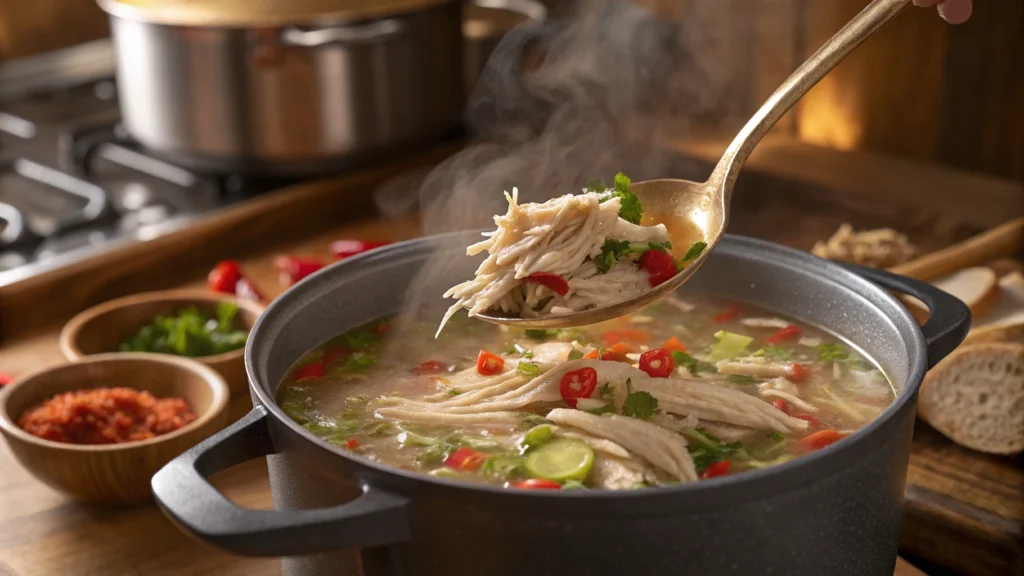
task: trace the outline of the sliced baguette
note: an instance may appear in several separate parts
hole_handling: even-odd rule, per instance
[[[978,451],[995,454],[1014,454],[1024,451],[1024,344],[983,343],[960,347],[927,374],[921,388],[918,406],[918,416],[956,443]]]
[[[1000,288],[997,275],[991,268],[978,266],[963,269],[932,282],[933,285],[956,297],[968,305],[974,318],[984,318],[1000,299]],[[911,297],[904,297],[905,302],[910,303],[908,307],[913,315],[921,322],[927,319],[928,315],[927,307],[920,301]]]
[[[1006,342],[1018,341],[1024,344],[1024,277],[1017,271],[1004,276],[999,280],[1000,294],[999,300],[986,316],[975,320],[965,342],[970,343],[999,341]]]

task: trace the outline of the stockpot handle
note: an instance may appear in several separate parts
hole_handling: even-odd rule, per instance
[[[928,308],[930,316],[921,329],[927,344],[928,368],[932,368],[962,343],[970,329],[972,319],[969,307],[957,298],[930,284],[882,270],[844,263],[839,263],[844,267],[861,276],[887,289],[912,296],[923,302]]]
[[[263,407],[256,407],[243,418],[174,459],[155,474],[151,484],[157,503],[172,520],[202,541],[235,554],[246,556],[293,556],[351,548],[391,545],[408,540],[407,499],[363,483],[362,494],[352,501],[335,507],[305,510],[254,510],[237,507],[206,480],[214,473],[245,461],[275,453],[267,425],[267,413]]]
[[[313,48],[336,44],[341,45],[362,45],[380,43],[396,38],[404,34],[408,27],[403,21],[391,18],[356,24],[349,24],[320,27],[308,30],[295,27],[289,27],[281,30],[281,43],[290,46]]]

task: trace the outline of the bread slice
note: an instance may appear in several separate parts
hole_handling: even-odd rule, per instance
[[[978,266],[962,269],[949,275],[931,282],[933,285],[956,297],[968,305],[974,318],[985,318],[1000,299],[1000,288],[997,275],[991,268]],[[920,301],[911,297],[905,297],[905,301],[910,304],[910,310],[917,319],[922,322],[927,319],[928,314],[926,306]]]
[[[1024,275],[1018,272],[1014,272],[1004,276],[999,280],[1000,296],[996,304],[985,317],[974,320],[972,328],[965,341],[970,343],[996,341],[1018,341],[1024,344]]]
[[[928,373],[921,388],[918,406],[918,416],[956,443],[978,451],[995,454],[1014,454],[1024,451],[1024,344],[983,343],[960,347]]]

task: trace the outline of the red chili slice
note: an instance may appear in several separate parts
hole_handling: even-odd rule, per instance
[[[675,368],[673,359],[671,355],[668,351],[661,349],[655,349],[644,353],[640,356],[639,363],[639,369],[643,371],[652,377],[659,378],[664,378],[670,376]]]
[[[797,442],[797,448],[802,451],[808,452],[822,449],[843,438],[843,436],[837,430],[828,429],[816,432],[802,439]]]
[[[460,447],[447,456],[443,463],[447,466],[455,469],[471,471],[478,469],[486,461],[487,457],[485,454],[465,447]]]
[[[318,258],[284,255],[280,255],[275,258],[274,263],[275,267],[280,271],[280,281],[283,286],[289,287],[323,268],[323,264]]]
[[[805,367],[798,363],[792,363],[788,368],[788,379],[796,383],[802,382],[808,378],[809,372]]]
[[[384,242],[366,241],[351,239],[343,239],[331,243],[329,247],[330,252],[339,260],[353,256],[389,244],[389,242]]]
[[[442,362],[434,360],[428,360],[420,364],[413,369],[414,372],[419,375],[423,375],[439,373],[444,371],[446,367]]]
[[[717,323],[723,323],[735,319],[741,312],[739,305],[734,304],[725,310],[717,314],[713,317],[713,321]]]
[[[478,373],[482,375],[489,376],[500,374],[504,369],[504,359],[496,355],[485,350],[481,349],[478,356],[476,365]]]
[[[235,293],[239,298],[256,302],[264,302],[266,299],[263,295],[249,279],[242,277],[236,284],[235,289]]]
[[[211,291],[232,294],[236,294],[236,285],[242,277],[240,265],[236,261],[230,260],[220,261],[208,274],[207,283],[208,287]]]
[[[655,287],[671,279],[677,272],[676,263],[672,256],[667,252],[660,250],[653,249],[645,252],[641,255],[640,262],[640,268],[648,272],[650,285]]]
[[[325,371],[325,366],[323,361],[321,361],[305,365],[293,374],[292,381],[300,381],[308,379],[324,377]]]
[[[590,367],[585,367],[580,369],[568,372],[563,375],[560,385],[560,394],[564,401],[571,407],[575,408],[579,398],[589,398],[596,388],[597,382],[597,374],[596,370]]]
[[[730,473],[731,466],[731,462],[727,460],[712,463],[700,476],[702,479],[706,479],[716,477],[727,475]]]
[[[818,428],[821,424],[819,419],[812,415],[808,414],[797,414],[792,417],[799,419],[809,422],[812,428]]]
[[[777,399],[771,403],[778,409],[784,413],[788,415],[789,413],[789,408],[785,400],[781,399]]]
[[[513,485],[513,487],[521,489],[547,489],[560,490],[561,486],[559,483],[551,480],[535,478],[526,480]]]
[[[532,282],[540,284],[563,296],[568,293],[569,289],[568,282],[563,278],[555,274],[544,272],[539,272],[528,275],[525,279],[526,282]]]
[[[609,361],[626,363],[630,364],[632,363],[624,351],[612,350],[606,350],[601,353],[600,358],[603,361]]]
[[[769,337],[765,338],[765,342],[773,345],[799,337],[803,333],[802,329],[794,325],[788,325],[776,331],[776,332]]]
[[[13,378],[8,375],[1,373],[0,374],[0,386],[3,386],[9,384],[13,382]]]
[[[360,442],[357,439],[353,438],[348,440],[345,444],[345,448],[349,450],[354,450],[360,446]]]

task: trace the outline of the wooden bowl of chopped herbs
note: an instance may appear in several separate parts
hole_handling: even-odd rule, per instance
[[[66,324],[60,335],[60,346],[63,353],[71,362],[96,354],[116,352],[142,352],[192,358],[214,369],[224,377],[232,392],[245,393],[248,386],[244,363],[244,348],[249,332],[264,308],[259,304],[227,295],[198,290],[173,290],[132,295],[100,304],[77,315]]]

